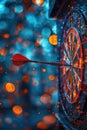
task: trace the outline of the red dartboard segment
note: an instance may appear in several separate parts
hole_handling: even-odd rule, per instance
[[[81,89],[81,84],[83,72],[83,55],[82,51],[81,40],[79,34],[75,28],[70,28],[66,36],[64,43],[64,51],[62,53],[62,57],[63,61],[61,61],[67,64],[71,66],[70,67],[62,68],[62,74],[63,84],[64,82],[63,91],[64,89],[66,99],[71,103],[75,103],[79,97]]]

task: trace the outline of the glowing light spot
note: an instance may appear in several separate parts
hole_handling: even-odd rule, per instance
[[[49,78],[49,80],[55,80],[55,76],[54,75],[50,75]]]
[[[55,34],[51,34],[53,35],[50,35],[49,39],[49,43],[53,45],[54,46],[58,44],[58,42],[57,35]]]
[[[15,7],[15,12],[18,13],[22,13],[23,11],[23,6],[19,5]]]
[[[3,66],[0,66],[0,72],[1,74],[4,70]]]
[[[18,31],[22,29],[23,29],[23,24],[19,23],[18,23],[16,27],[16,31],[17,29]]]
[[[3,34],[3,38],[6,39],[10,38],[10,35],[8,33],[4,33],[6,34]]]
[[[17,40],[18,42],[22,42],[24,40],[20,37],[18,37]]]
[[[12,119],[8,117],[6,117],[5,120],[6,123],[11,124],[12,123]]]
[[[54,116],[50,115],[46,116],[44,116],[43,119],[44,122],[49,125],[54,124],[56,120]]]
[[[15,115],[20,116],[23,112],[23,110],[21,106],[17,105],[15,105],[14,107],[13,105],[12,111]]]
[[[46,69],[44,68],[42,68],[42,72],[46,72]]]
[[[0,14],[2,14],[5,10],[6,9],[4,5],[5,4],[0,4]]]
[[[0,50],[0,54],[1,56],[5,56],[7,52],[6,48],[1,48]]]
[[[55,33],[56,35],[57,31],[57,26],[55,24],[52,28],[53,33]]]
[[[34,86],[38,86],[39,85],[39,81],[37,79],[33,78],[32,81],[32,85]]]
[[[44,0],[32,0],[33,3],[39,6],[41,6],[44,2]]]
[[[26,21],[33,26],[36,26],[37,22],[37,21],[36,17],[32,14],[26,14]]]
[[[6,92],[10,93],[14,93],[16,89],[15,85],[13,83],[7,82],[9,83],[5,83],[4,88]]]
[[[25,74],[22,79],[23,81],[27,83],[30,82],[30,76],[26,74]]]
[[[24,89],[23,91],[22,89],[22,94],[27,94],[28,93],[28,89]]]
[[[11,66],[10,65],[9,70],[14,71],[14,72],[19,71],[19,67],[15,66]]]
[[[42,29],[42,36],[45,37],[49,37],[51,33],[51,30],[48,28],[46,27]]]
[[[47,39],[48,38],[42,38],[40,41],[40,45],[44,48],[50,48],[50,45]]]
[[[46,94],[44,94],[40,97],[40,101],[44,104],[46,104],[51,103],[51,99],[50,95]]]
[[[42,121],[42,122],[37,123],[37,128],[40,129],[45,130],[49,128],[49,127],[46,123]]]
[[[37,47],[41,45],[40,44],[37,40],[35,43],[35,47],[36,45]]]
[[[55,88],[53,87],[49,87],[51,88],[46,87],[44,91],[47,93],[52,94],[53,93]]]

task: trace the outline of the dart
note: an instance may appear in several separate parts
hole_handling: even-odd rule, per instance
[[[12,59],[11,59],[13,64],[17,66],[20,66],[24,64],[29,62],[33,63],[46,64],[56,66],[71,66],[69,65],[65,65],[59,62],[55,63],[57,62],[47,62],[43,61],[45,62],[41,61],[31,60],[20,54],[17,54],[13,55]]]
[[[80,69],[77,62],[77,64],[74,65],[76,66],[74,66],[71,64],[63,64],[60,62],[47,62],[43,61],[31,60],[27,58],[21,54],[16,54],[14,55],[13,55],[12,59],[11,59],[13,64],[16,66],[20,66],[24,64],[29,62],[32,63],[44,64],[56,66],[63,67],[68,67],[79,68]]]

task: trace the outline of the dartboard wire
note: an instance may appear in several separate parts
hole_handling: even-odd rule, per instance
[[[77,89],[76,89],[78,84],[77,83],[74,72],[74,68],[73,71],[73,77],[74,81],[76,84],[74,88],[76,91],[77,93]]]
[[[67,55],[67,56],[70,62],[70,60],[71,60],[69,47],[68,41],[66,41],[65,44],[64,44]],[[68,49],[67,50],[67,48],[68,48]]]
[[[69,83],[71,84],[70,87],[71,85],[70,90],[70,94],[72,95],[69,95],[69,99],[70,98],[73,100],[73,90],[72,92],[73,86],[72,88],[73,84],[73,76],[71,72],[70,73],[72,77],[70,77],[72,81],[72,82]],[[70,96],[71,96],[72,97],[70,97]]]
[[[63,73],[62,71],[63,75],[61,75],[65,77],[66,73],[68,73],[70,68],[71,67],[67,68],[69,67],[65,68],[65,67],[62,69]]]
[[[72,51],[72,60],[75,52],[75,45],[77,45],[75,44],[75,34],[71,33],[71,51]],[[74,48],[74,49],[73,48]],[[72,61],[73,61],[73,60]]]
[[[76,73],[77,73],[80,78],[82,71],[83,70],[79,69],[81,70],[77,69],[74,69]],[[82,76],[80,79],[82,83]]]
[[[67,47],[67,45],[66,47],[67,43],[67,42],[63,45],[65,46],[65,50],[67,54],[68,59],[70,60],[69,50],[68,52]]]
[[[65,96],[66,96],[67,100],[69,101],[69,96],[68,95],[70,95],[70,90],[68,89],[68,92],[67,93],[65,93]],[[66,91],[66,89],[67,87],[65,86],[64,88],[64,91]],[[66,88],[65,87],[66,87]],[[67,94],[68,93],[68,94]]]
[[[76,80],[77,88],[79,92],[79,86],[78,86],[78,82],[80,81],[77,79],[79,77],[76,75],[76,73],[75,73],[75,80]],[[81,83],[81,80],[80,83]],[[75,71],[74,71],[75,72]],[[78,80],[78,81],[77,80]]]
[[[79,76],[75,70],[73,69],[75,74],[76,74],[80,82],[81,82],[81,80]]]
[[[67,78],[69,71],[69,69],[64,76],[63,74],[62,76],[63,82],[63,86],[66,85],[66,80],[68,77]]]
[[[77,59],[80,59],[80,57],[77,52]],[[75,55],[75,58],[73,60],[73,63],[76,57]]]
[[[68,43],[67,38],[64,45],[64,46],[68,57],[70,61],[71,57],[70,56],[70,52],[69,47],[70,49],[69,42]],[[65,38],[67,35],[66,33],[66,35]],[[68,48],[68,49],[67,50],[67,48]]]
[[[64,94],[69,93],[70,89],[68,89],[67,84],[68,86],[67,82],[68,82],[66,78],[66,83],[65,81],[63,85],[65,86],[63,88],[65,92],[66,93]],[[67,95],[66,94],[66,96],[67,96]]]
[[[69,60],[67,55],[65,51],[64,52],[64,57],[65,55],[64,61],[68,64],[70,65],[70,60]]]
[[[72,61],[72,45],[71,36],[70,34],[70,39],[69,37],[70,41],[68,41],[69,46],[68,51],[69,51],[70,61]]]
[[[76,46],[76,50],[74,54],[73,61],[74,62],[76,56],[81,45],[80,44],[77,48]]]
[[[66,80],[67,82],[67,86],[70,91],[70,85],[68,80]]]
[[[73,50],[73,46],[75,46],[75,37],[73,34],[73,33],[70,34],[71,38],[70,45],[71,45],[70,49],[71,57],[72,63],[73,61],[73,57],[76,50],[74,52],[75,47],[74,48]],[[73,35],[74,37],[74,38],[72,37]]]
[[[66,87],[66,89],[67,87],[70,92],[70,85],[68,80],[66,78],[66,83],[65,87],[64,88]],[[65,91],[66,91],[66,90],[65,89]]]
[[[76,83],[76,90],[78,93],[78,84],[76,79],[76,75],[74,75],[74,79]]]
[[[82,57],[79,57],[77,61],[75,63],[74,61],[73,68],[81,70],[85,69],[84,68],[84,62]]]

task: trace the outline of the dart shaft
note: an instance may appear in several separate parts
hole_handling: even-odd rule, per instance
[[[59,68],[64,67],[74,68],[77,69],[75,68],[79,69],[83,69],[85,67],[81,67],[77,66],[78,67],[74,66],[70,65],[71,64],[66,65],[61,63],[62,62],[46,62],[33,60],[28,61],[34,63],[44,64],[56,66],[61,67]]]
[[[42,64],[46,64],[56,66],[71,66],[69,65],[65,65],[59,62],[55,63],[57,62],[45,62],[32,60],[29,60],[29,62]]]
[[[59,67],[63,66],[67,66],[66,67],[71,65],[66,65],[59,62],[46,62],[33,60],[28,60],[24,61],[20,59],[21,60],[15,60],[13,59],[11,60],[17,63],[20,63],[18,62],[22,63],[26,63],[30,62],[33,63],[44,64],[56,66],[61,66]]]

